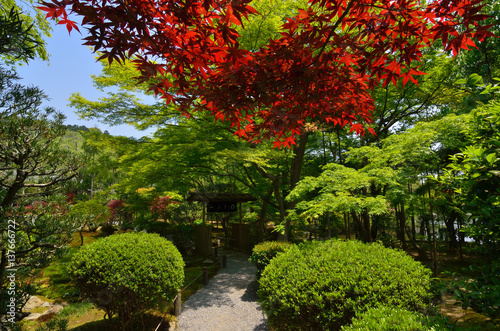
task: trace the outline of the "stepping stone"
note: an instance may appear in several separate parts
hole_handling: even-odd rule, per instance
[[[59,304],[54,304],[48,311],[44,313],[45,314],[43,315],[52,313],[56,314],[61,311],[64,307],[63,305]]]
[[[40,306],[45,302],[36,296],[31,296],[23,309],[27,311],[32,310]]]

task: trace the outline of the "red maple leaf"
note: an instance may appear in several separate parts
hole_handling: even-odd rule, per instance
[[[455,55],[463,49],[474,47],[474,39],[480,40],[492,36],[488,26],[480,24],[487,18],[481,11],[483,0],[434,0],[425,5],[417,0],[310,0],[308,9],[300,10],[296,17],[288,18],[282,27],[281,36],[252,54],[238,45],[238,34],[232,26],[241,24],[243,17],[258,14],[249,4],[251,0],[125,0],[46,0],[40,7],[50,18],[59,19],[70,31],[77,26],[67,19],[66,8],[82,18],[82,24],[90,31],[85,43],[102,53],[102,58],[110,60],[141,59],[135,62],[141,74],[141,80],[152,82],[152,89],[169,102],[173,101],[186,116],[198,110],[211,112],[218,120],[230,121],[237,136],[257,141],[267,138],[276,139],[275,147],[291,146],[306,124],[311,122],[342,126],[350,125],[352,130],[361,134],[365,132],[363,124],[371,122],[370,115],[375,106],[369,92],[378,84],[418,83],[417,76],[425,74],[416,67],[423,56],[423,50],[438,40]],[[159,67],[152,68],[150,64],[155,59]]]
[[[80,32],[78,27],[75,21],[70,20],[66,19],[62,19],[56,24],[66,25],[66,27],[68,31],[68,33],[72,33],[70,32],[74,29]]]

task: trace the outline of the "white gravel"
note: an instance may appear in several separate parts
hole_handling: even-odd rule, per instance
[[[223,252],[227,257],[226,268],[221,268],[218,274],[210,280],[208,284],[189,298],[182,307],[182,312],[177,321],[177,331],[268,331],[266,318],[257,301],[256,293],[258,286],[255,276],[256,268],[248,260],[249,256],[244,254],[232,252]]]

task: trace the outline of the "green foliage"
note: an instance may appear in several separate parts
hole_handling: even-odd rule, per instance
[[[72,303],[66,306],[59,312],[57,317],[60,318],[68,318],[71,316],[81,316],[93,308],[93,304],[88,302],[75,302],[77,303]]]
[[[73,281],[82,292],[83,296],[93,301],[98,308],[105,309],[108,319],[117,313],[124,329],[129,329],[131,323],[136,316],[142,314],[145,310],[156,306],[163,300],[172,300],[183,283],[184,275],[183,269],[184,263],[181,255],[172,243],[156,234],[138,233],[131,232],[107,237],[82,247],[79,252],[75,255],[68,268]]]
[[[301,216],[316,218],[329,212],[348,213],[357,219],[359,234],[363,241],[372,242],[371,219],[375,216],[380,216],[388,213],[389,209],[388,201],[384,195],[387,187],[396,185],[394,181],[396,173],[393,169],[387,166],[373,167],[366,167],[358,170],[347,166],[332,163],[324,166],[321,174],[316,177],[304,177],[287,197],[288,201],[303,199],[295,207],[302,212]],[[308,199],[303,198],[307,195],[316,195]],[[368,220],[368,222],[362,222],[358,219]]]
[[[399,241],[404,247],[403,235],[406,231],[406,223],[409,215],[418,220],[432,202],[422,194],[422,174],[436,173],[447,163],[449,154],[454,153],[464,146],[462,132],[471,116],[450,115],[440,120],[416,123],[413,128],[401,133],[392,135],[375,144],[349,149],[345,164],[328,164],[322,167],[322,173],[317,177],[305,176],[286,199],[300,199],[296,206],[301,216],[316,218],[327,213],[345,218],[347,214],[352,217],[358,237],[367,242],[380,239],[385,240],[380,234],[393,232],[391,225],[397,224],[396,230]],[[347,222],[334,225],[346,234],[349,227]],[[428,188],[426,184],[424,193],[428,194]],[[393,222],[396,216],[398,223]]]
[[[402,308],[381,306],[382,307],[374,307],[370,308],[353,319],[353,323],[351,325],[342,327],[341,331],[416,331],[431,330],[435,331],[440,330],[447,330],[445,320],[432,319],[427,317],[420,313],[407,310]]]
[[[287,200],[296,199],[308,192],[316,191],[319,193],[316,198],[304,201],[297,204],[297,208],[305,210],[304,214],[310,216],[314,216],[323,214],[328,211],[349,212],[353,212],[360,213],[366,210],[369,214],[378,215],[383,214],[387,212],[387,201],[382,195],[370,196],[366,196],[366,191],[373,186],[383,186],[393,182],[394,175],[394,171],[388,167],[382,167],[378,169],[371,169],[367,171],[355,169],[333,163],[323,167],[323,172],[317,177],[306,177],[300,181],[296,187],[287,198]]]
[[[107,223],[101,227],[101,231],[104,236],[109,236],[113,234],[117,229],[111,224]]]
[[[36,41],[31,38],[30,33],[31,27],[27,28],[23,27],[23,22],[20,18],[19,14],[14,7],[8,12],[4,8],[0,9],[0,55],[4,55],[4,53],[14,53],[19,57],[26,61],[35,57],[35,48],[37,44]]]
[[[81,133],[83,137],[84,141],[82,145],[82,149],[85,155],[87,161],[80,173],[82,180],[80,188],[90,192],[90,198],[92,199],[96,192],[101,192],[110,186],[117,183],[123,177],[120,170],[119,159],[125,150],[133,151],[128,142],[125,137],[114,137],[107,134],[103,133],[97,128],[91,128],[91,129]],[[126,143],[122,144],[125,139]]]
[[[99,225],[103,223],[108,219],[110,212],[109,208],[108,208],[94,199],[91,200],[79,202],[71,207],[69,214],[73,217],[81,220],[82,226],[87,226],[91,229],[95,230]]]
[[[461,149],[461,152],[454,155],[450,158],[451,162],[439,182],[446,188],[454,191],[460,203],[459,207],[463,213],[469,215],[470,223],[466,229],[466,234],[481,243],[480,250],[492,258],[498,258],[500,254],[500,135],[500,101],[493,101],[488,104],[480,107],[472,112],[473,118],[464,133],[470,145]]]
[[[403,308],[413,311],[427,308],[431,296],[429,292],[431,284],[430,271],[401,251],[386,248],[379,244],[365,244],[355,241],[345,241],[331,240],[324,242],[314,242],[292,247],[286,252],[277,256],[263,272],[258,293],[271,326],[277,330],[334,330],[350,323],[354,316],[371,307],[383,304]]]
[[[137,79],[138,73],[136,66],[130,61],[125,61],[121,64],[115,63],[110,64],[105,60],[100,62],[102,65],[102,73],[98,76],[92,76],[96,88],[103,92],[112,86],[113,90],[107,92],[107,96],[101,98],[97,101],[88,100],[79,93],[73,93],[69,100],[71,107],[75,108],[78,115],[86,119],[98,118],[105,123],[112,125],[127,124],[133,125],[140,130],[146,129],[159,123],[167,123],[170,119],[175,117],[176,112],[172,105],[166,106],[164,102],[157,100],[152,97],[152,92],[148,90],[148,83],[137,84]]]
[[[255,264],[257,268],[257,274],[260,278],[260,276],[268,264],[280,253],[285,252],[294,245],[288,242],[278,241],[267,241],[254,246],[249,261]]]
[[[162,220],[169,223],[172,223],[175,212],[179,205],[179,201],[182,200],[182,196],[173,192],[158,192],[154,187],[149,188],[140,188],[131,193],[127,194],[126,204],[125,205],[124,210],[129,211],[133,211],[135,218],[134,226],[138,226],[140,229],[144,229],[151,233],[152,228],[149,226],[156,221]]]
[[[461,53],[458,57],[458,68],[463,76],[468,76],[472,74],[478,74],[484,78],[487,82],[492,83],[492,78],[500,75],[500,38],[487,38],[483,40],[475,42],[476,46],[470,49],[469,51]],[[483,12],[488,16],[485,21],[486,24],[491,24],[490,32],[498,36],[500,33],[500,28],[498,23],[500,15],[500,3],[495,0],[483,0]]]
[[[69,149],[61,146],[60,142],[66,131],[64,124],[64,115],[49,107],[42,108],[42,103],[46,97],[41,90],[35,87],[26,87],[16,83],[17,76],[0,68],[0,167],[0,207],[8,207],[21,196],[26,197],[40,195],[45,191],[53,191],[62,183],[76,176],[76,171],[83,162],[76,153]],[[1,194],[4,188],[5,194]]]
[[[24,205],[20,204],[14,208],[10,209],[4,217],[0,217],[0,228],[2,231],[2,243],[7,247],[8,239],[13,237],[13,232],[15,233],[15,241],[16,261],[9,264],[9,268],[18,269],[18,273],[28,275],[32,272],[34,268],[41,268],[45,267],[56,257],[62,252],[62,248],[71,242],[73,236],[73,232],[78,228],[79,224],[74,222],[74,220],[68,217],[67,212],[68,205],[64,202],[64,196],[54,195],[43,202],[36,202],[29,205]],[[15,231],[12,232],[14,222],[8,220],[15,220]]]
[[[282,26],[286,18],[295,16],[298,12],[298,8],[305,8],[309,5],[306,1],[300,0],[286,1],[258,0],[252,2],[252,6],[258,11],[260,15],[250,15],[243,20],[243,26],[238,26],[236,29],[241,36],[238,41],[245,49],[256,52],[259,48],[268,44],[270,39],[276,39],[281,31]]]
[[[176,226],[173,235],[173,241],[175,245],[179,250],[182,254],[186,254],[190,251],[195,250],[195,244],[193,239],[194,237],[195,228],[194,224],[190,225],[180,225]]]
[[[48,55],[45,47],[46,45],[43,39],[44,36],[50,36],[50,25],[41,11],[32,6],[33,0],[22,1],[10,0],[0,0],[0,57],[8,64],[16,64],[20,62],[27,62],[37,56],[44,60],[48,60]]]
[[[35,330],[37,331],[67,331],[68,329],[68,319],[58,318],[49,321],[44,325],[40,326]]]
[[[89,128],[84,125],[80,125],[74,124],[75,125],[68,124],[70,125],[66,125],[68,131],[77,132],[81,132],[81,131],[85,132],[89,132],[90,130]]]
[[[12,65],[32,59],[37,55],[46,59],[45,49],[38,33],[31,23],[29,16],[20,13],[18,4],[11,0],[0,0],[0,57],[2,62],[0,66],[0,250],[1,257],[0,270],[0,300],[2,307],[6,307],[4,303],[9,299],[8,290],[7,269],[17,270],[17,281],[30,274],[34,269],[46,266],[70,240],[72,232],[79,226],[67,217],[67,205],[53,193],[77,175],[77,170],[82,162],[78,155],[60,143],[65,134],[64,115],[49,107],[42,108],[42,103],[47,97],[40,89],[32,86],[26,87],[17,83],[18,77],[13,70],[8,70],[2,66],[6,63]],[[20,312],[29,297],[28,285],[19,282],[16,287],[16,311]]]
[[[478,276],[471,279],[455,280],[450,284],[455,295],[464,308],[470,307],[494,319],[500,317],[500,266],[499,262],[500,252],[500,101],[492,100],[488,104],[478,107],[472,111],[469,124],[463,132],[468,145],[450,157],[450,163],[438,182],[455,202],[453,207],[468,217],[468,224],[462,230],[477,243],[476,250],[491,260],[490,265],[480,267],[474,264],[471,268]],[[479,85],[478,76],[473,75],[468,79]]]
[[[454,279],[450,285],[458,301],[462,303],[462,309],[472,308],[477,312],[488,316],[492,319],[493,323],[500,324],[500,260],[494,260],[491,264],[483,266],[471,265],[469,270],[480,275],[474,279]]]

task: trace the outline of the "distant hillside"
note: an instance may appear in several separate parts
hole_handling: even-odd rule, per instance
[[[77,132],[81,131],[88,132],[90,129],[87,127],[83,125],[66,125],[68,131],[73,131]]]

